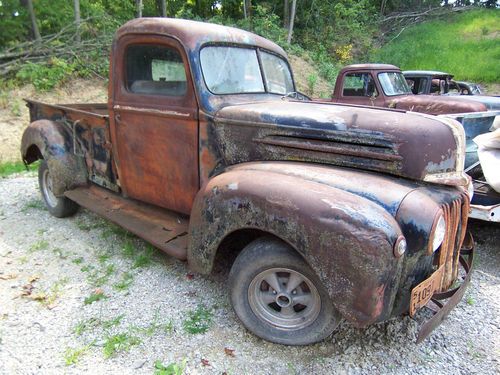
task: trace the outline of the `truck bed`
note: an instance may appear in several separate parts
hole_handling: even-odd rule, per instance
[[[93,103],[55,104],[51,104],[29,99],[25,99],[25,100],[30,111],[30,122],[42,119],[59,120],[63,118],[71,122],[78,121],[76,120],[83,121],[91,125],[103,126],[107,125],[109,118],[107,103]]]

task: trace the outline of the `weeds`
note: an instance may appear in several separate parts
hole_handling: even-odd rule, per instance
[[[27,167],[23,163],[18,161],[19,162],[1,162],[0,165],[0,178],[5,177],[6,177],[13,174],[18,173],[29,171],[33,171],[38,169],[39,162],[36,162],[32,164]]]
[[[92,318],[82,321],[81,321],[74,327],[73,332],[78,336],[82,335],[85,332],[96,327],[100,324],[100,320],[98,318],[92,317]]]
[[[181,363],[181,364],[174,362],[166,366],[159,360],[155,361],[154,365],[155,369],[155,375],[181,375],[183,374],[186,367],[187,360],[183,359]]]
[[[121,276],[121,280],[114,284],[113,287],[115,290],[122,291],[128,290],[128,288],[132,285],[133,281],[133,277],[132,273],[128,272],[124,272]]]
[[[56,301],[61,295],[62,290],[63,286],[69,282],[68,278],[63,278],[54,283],[49,289],[39,293],[32,295],[31,298],[39,302],[44,306],[50,309],[56,306]]]
[[[203,333],[207,332],[210,328],[212,324],[213,320],[213,314],[212,310],[201,304],[194,310],[188,311],[187,314],[188,318],[183,322],[183,327],[185,331],[191,334],[196,334]]]
[[[79,348],[67,348],[64,354],[64,357],[66,366],[69,366],[77,363],[82,356],[89,350],[90,346],[91,345],[89,345]]]
[[[49,244],[48,241],[44,240],[39,240],[31,245],[29,249],[29,251],[30,253],[42,250],[46,250],[49,248]]]
[[[98,289],[99,290],[94,291],[90,296],[85,298],[84,300],[84,304],[87,305],[100,301],[100,300],[109,298],[109,297],[105,295],[103,291]]]
[[[137,337],[133,336],[128,333],[122,333],[110,336],[106,338],[103,350],[105,358],[109,358],[119,351],[128,351],[132,346],[139,345],[142,341]]]
[[[25,204],[21,211],[24,212],[26,212],[31,209],[45,210],[46,207],[45,206],[44,202],[39,199],[33,199]]]
[[[145,250],[136,256],[133,263],[133,267],[135,268],[139,268],[144,267],[152,263],[152,258],[153,250],[149,245]]]
[[[72,264],[73,263],[77,265],[82,264],[84,260],[84,258],[82,257],[77,257],[79,258],[75,258],[72,260]]]

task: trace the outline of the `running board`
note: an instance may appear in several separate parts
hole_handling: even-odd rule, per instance
[[[92,185],[88,187],[81,187],[65,192],[64,195],[81,206],[86,208],[122,227],[145,240],[170,255],[182,260],[186,260],[187,256],[188,225],[189,221],[186,217],[174,212],[130,199],[124,198],[106,189]]]

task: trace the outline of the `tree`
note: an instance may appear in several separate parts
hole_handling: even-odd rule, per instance
[[[161,17],[167,17],[166,4],[166,0],[159,0],[160,4],[161,13]]]
[[[296,9],[296,0],[293,0],[292,3],[290,19],[289,24],[288,32],[287,43],[290,44],[291,42],[294,24]]]
[[[141,18],[142,16],[143,3],[142,0],[135,0],[136,6],[136,16],[137,18]]]
[[[32,0],[26,0],[26,5],[31,20],[32,30],[33,36],[36,41],[41,41],[41,37],[37,23]]]
[[[74,13],[75,17],[76,33],[76,41],[77,45],[80,45],[81,41],[81,32],[80,28],[81,24],[80,9],[80,4],[79,0],[74,0]]]

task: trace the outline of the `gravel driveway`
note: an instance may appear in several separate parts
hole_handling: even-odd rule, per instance
[[[418,346],[414,342],[417,330],[427,314],[424,310],[414,319],[402,317],[364,329],[357,329],[342,323],[335,335],[321,343],[306,347],[286,347],[262,341],[245,330],[232,311],[227,294],[227,267],[222,267],[208,279],[189,272],[186,264],[162,254],[142,241],[85,210],[68,219],[58,219],[50,216],[43,206],[34,175],[24,174],[0,180],[0,374],[118,373],[151,374],[157,372],[195,374],[388,374],[499,374],[500,367],[500,226],[472,223],[471,228],[477,242],[476,268],[471,284],[462,301],[432,336]]]

